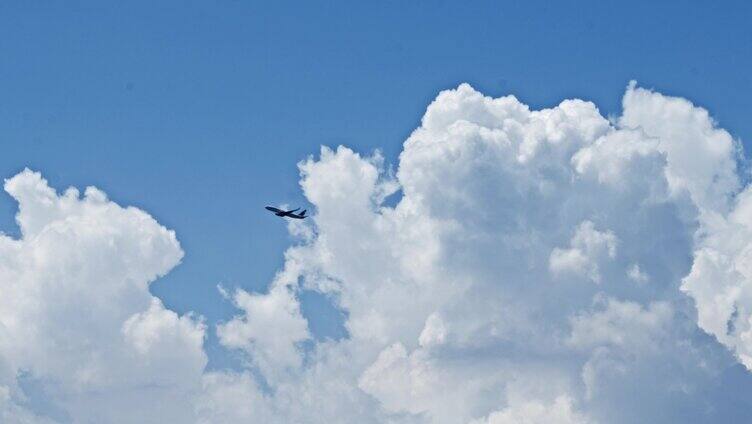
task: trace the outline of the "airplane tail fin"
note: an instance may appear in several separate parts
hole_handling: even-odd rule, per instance
[[[299,214],[301,217],[305,217],[306,215],[306,211],[305,209]]]

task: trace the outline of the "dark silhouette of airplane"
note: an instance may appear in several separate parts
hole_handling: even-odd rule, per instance
[[[304,210],[298,214],[294,213],[301,208],[297,208],[292,210],[286,211],[271,206],[267,206],[264,208],[272,212],[277,216],[282,217],[287,217],[297,219],[306,219],[306,210]]]

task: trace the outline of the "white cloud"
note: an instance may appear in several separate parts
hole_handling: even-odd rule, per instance
[[[640,129],[658,141],[658,150],[667,155],[666,178],[673,192],[677,193],[687,190],[699,208],[722,212],[727,210],[731,196],[739,189],[739,180],[736,167],[737,144],[727,131],[719,128],[706,110],[696,106],[686,99],[667,96],[637,87],[633,81],[629,86],[623,100],[624,113],[619,120],[620,126]]]
[[[702,232],[691,271],[684,280],[681,288],[694,299],[698,312],[698,323],[701,328],[713,335],[722,343],[734,351],[738,358],[748,369],[752,369],[752,267],[749,263],[752,259],[752,202],[752,192],[749,187],[738,195],[730,213],[715,218],[712,223],[705,225]]]
[[[642,284],[647,283],[650,279],[649,275],[648,275],[640,269],[639,264],[635,263],[629,267],[627,271],[627,275],[630,279],[638,284]]]
[[[0,236],[0,338],[0,356],[9,369],[5,377],[11,401],[22,406],[25,397],[16,381],[22,371],[41,383],[64,413],[80,422],[159,422],[191,419],[185,412],[190,405],[191,392],[199,388],[198,382],[207,358],[202,348],[204,327],[200,320],[187,316],[177,317],[148,292],[148,284],[178,264],[183,254],[173,232],[167,230],[145,213],[135,208],[123,208],[109,201],[101,191],[89,187],[82,198],[74,188],[59,195],[36,173],[27,170],[6,181],[5,188],[20,204],[17,219],[22,231],[21,239]]]
[[[567,343],[575,348],[589,350],[603,346],[616,347],[625,351],[642,352],[648,352],[658,347],[664,338],[671,323],[673,312],[670,304],[666,302],[653,302],[644,309],[639,303],[606,299],[603,310],[597,311],[591,311],[579,314],[570,319],[572,329]]]
[[[486,420],[474,422],[476,424],[585,424],[589,422],[587,418],[582,416],[573,410],[572,399],[565,395],[562,395],[554,400],[552,404],[547,404],[537,401],[526,401],[518,405],[511,405],[503,410],[492,413]]]
[[[550,109],[533,111],[513,97],[489,98],[466,85],[440,93],[404,146],[395,175],[386,171],[379,153],[367,158],[342,146],[299,163],[302,190],[316,210],[309,220],[288,227],[300,243],[285,252],[285,265],[264,293],[226,292],[239,314],[216,328],[221,344],[246,355],[245,369],[205,372],[204,328],[201,317],[174,314],[148,293],[148,283],[173,268],[183,255],[174,235],[138,209],[119,207],[93,188],[82,199],[74,189],[58,196],[38,175],[27,171],[6,182],[6,190],[18,200],[22,239],[0,238],[0,287],[14,299],[0,298],[0,412],[35,420],[18,379],[21,372],[31,372],[68,416],[79,422],[145,422],[149,420],[175,422],[595,423],[717,421],[721,415],[714,403],[735,389],[718,383],[718,376],[733,370],[726,346],[748,367],[752,361],[752,298],[749,294],[752,193],[739,191],[735,141],[702,110],[685,100],[629,86],[624,97],[624,114],[611,125],[591,102],[569,99]],[[311,334],[298,297],[302,290],[319,290],[344,312],[347,338],[318,340]],[[400,189],[402,197],[394,207],[384,206],[384,198]],[[561,284],[570,278],[590,280],[599,284]],[[748,414],[752,402],[736,404]],[[703,337],[697,326],[715,337]]]
[[[216,372],[207,374],[203,379],[203,394],[195,405],[196,422],[202,424],[258,422],[269,423],[281,422],[278,415],[273,411],[270,400],[266,398],[254,379],[249,373],[228,373]]]
[[[602,258],[613,259],[616,255],[617,239],[611,231],[596,231],[593,223],[586,220],[580,224],[571,240],[569,249],[554,248],[549,259],[549,266],[552,272],[557,273],[568,272],[585,275],[594,282],[599,283],[601,278],[599,272],[598,261]]]
[[[278,284],[273,286],[269,293],[264,295],[254,295],[238,289],[232,300],[244,314],[224,324],[220,324],[217,329],[221,343],[225,346],[244,350],[252,362],[259,367],[264,376],[274,382],[280,378],[279,374],[291,368],[296,369],[300,367],[303,355],[296,344],[310,338],[306,321],[301,315],[298,302],[291,290],[285,285]]]
[[[431,403],[437,385],[442,383],[440,379],[429,363],[424,362],[419,356],[409,355],[405,348],[401,344],[397,343],[382,351],[376,360],[361,376],[359,383],[360,388],[379,399],[384,407],[391,412],[407,411],[416,414],[426,411],[431,406],[425,405]]]
[[[427,318],[425,325],[419,336],[419,343],[421,347],[429,347],[443,344],[446,340],[446,329],[443,321],[439,315],[434,313]]]

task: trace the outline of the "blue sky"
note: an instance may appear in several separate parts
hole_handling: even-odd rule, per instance
[[[119,2],[0,2],[0,174],[7,179],[25,167],[41,171],[54,187],[97,185],[120,205],[133,205],[150,212],[161,224],[175,230],[186,254],[182,264],[150,289],[177,312],[197,311],[211,323],[229,319],[236,311],[216,290],[217,283],[254,291],[263,290],[283,263],[283,251],[290,243],[284,224],[263,210],[265,203],[307,206],[298,185],[297,162],[317,153],[320,145],[347,145],[363,153],[381,149],[389,163],[395,164],[403,142],[418,125],[425,109],[438,92],[468,82],[487,95],[513,94],[533,108],[554,106],[566,98],[576,97],[594,101],[603,115],[620,114],[620,100],[629,79],[666,94],[683,96],[706,108],[735,137],[752,141],[752,74],[751,8],[747,2],[527,2],[242,2]],[[337,334],[337,323],[319,302],[312,300],[311,326],[322,334]],[[8,234],[18,234],[13,218],[17,205],[5,193],[0,199],[0,228]]]

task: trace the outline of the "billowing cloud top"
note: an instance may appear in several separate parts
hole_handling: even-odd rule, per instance
[[[750,413],[752,401],[741,399],[723,377],[735,372],[737,385],[751,384],[752,361],[752,190],[741,186],[737,165],[740,145],[703,110],[687,101],[639,88],[632,82],[625,93],[622,116],[609,122],[590,101],[568,100],[551,109],[533,111],[513,97],[488,98],[466,84],[439,94],[405,144],[395,175],[385,170],[381,156],[364,157],[343,146],[299,163],[302,191],[317,210],[310,221],[289,224],[300,243],[287,249],[285,264],[265,293],[227,292],[240,314],[215,328],[221,344],[246,358],[244,369],[206,372],[203,342],[207,328],[199,315],[177,316],[148,292],[148,284],[178,264],[183,253],[174,235],[141,210],[119,207],[97,189],[88,188],[83,197],[73,188],[59,195],[37,174],[27,170],[6,181],[5,188],[18,202],[21,239],[0,236],[0,417],[4,422],[367,423],[569,423],[714,422]],[[301,291],[319,291],[344,313],[347,336],[339,340],[315,339],[299,306]],[[27,394],[28,380],[44,390]],[[388,196],[400,196],[394,207],[384,204]]]

